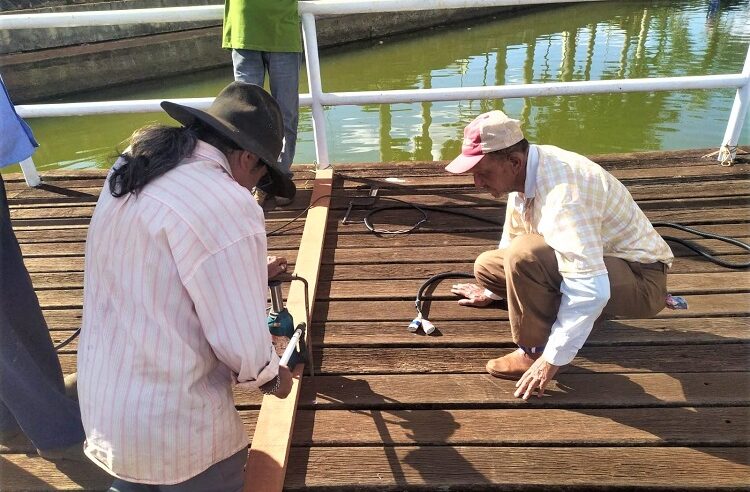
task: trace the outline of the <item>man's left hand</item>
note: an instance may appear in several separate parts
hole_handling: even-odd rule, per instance
[[[543,396],[545,388],[549,382],[556,374],[560,366],[555,366],[548,362],[541,355],[523,375],[516,384],[517,389],[514,394],[515,397],[521,397],[527,401],[532,394],[535,388],[537,388],[537,397]]]

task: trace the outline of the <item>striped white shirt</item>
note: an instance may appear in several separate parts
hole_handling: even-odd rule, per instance
[[[148,185],[136,196],[112,197],[105,183],[90,225],[86,247],[83,321],[78,359],[78,390],[86,437],[86,454],[111,474],[129,481],[150,484],[176,484],[191,478],[247,446],[248,439],[233,402],[232,385],[237,383],[254,388],[270,380],[278,373],[278,361],[266,323],[267,286],[266,241],[263,212],[250,193],[232,178],[227,160],[219,150],[200,140],[192,156]]]

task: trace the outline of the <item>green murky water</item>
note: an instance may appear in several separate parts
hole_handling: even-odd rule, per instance
[[[740,73],[750,41],[750,1],[693,0],[602,2],[550,8],[518,14],[508,19],[490,18],[456,26],[434,29],[337,52],[322,53],[323,90],[342,91],[459,87],[561,81]],[[481,112],[497,108],[521,119],[530,141],[553,144],[586,154],[719,146],[734,97],[734,90],[706,91],[638,93],[497,100],[333,107],[326,110],[329,151],[333,163],[452,159],[459,151],[463,126]],[[150,121],[170,121],[160,114],[124,115],[31,119],[30,123],[41,145],[34,157],[39,169],[108,167],[116,148],[134,129]],[[231,67],[68,98],[64,101],[214,96],[231,78]],[[310,109],[302,108],[296,162],[307,163],[315,161]],[[746,122],[740,144],[750,144],[750,122]],[[303,69],[300,92],[308,91]]]

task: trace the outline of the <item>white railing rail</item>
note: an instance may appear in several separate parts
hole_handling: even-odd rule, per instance
[[[313,129],[318,167],[330,167],[325,130],[324,106],[405,103],[429,101],[443,101],[593,94],[599,93],[722,89],[737,89],[724,138],[719,149],[719,161],[730,162],[734,159],[738,141],[750,104],[750,46],[742,73],[700,76],[546,83],[475,87],[327,93],[323,91],[314,16],[366,13],[551,4],[571,2],[568,0],[312,0],[299,3],[305,47],[306,63],[310,94],[300,94],[300,106],[312,106]],[[109,11],[0,15],[0,29],[91,26],[150,22],[177,22],[222,19],[223,5]],[[139,100],[84,103],[21,105],[16,108],[21,117],[41,117],[115,113],[158,112],[160,100]],[[186,98],[173,101],[201,108],[209,106],[213,98]]]
[[[0,15],[0,29],[24,29],[116,25],[141,23],[176,22],[223,20],[224,5],[205,5],[200,6],[94,11],[87,11]],[[311,14],[315,16],[408,11],[509,6],[538,5],[602,0],[310,0],[298,3],[300,15]]]

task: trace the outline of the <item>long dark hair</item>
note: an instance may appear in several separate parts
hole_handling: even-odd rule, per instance
[[[149,182],[174,168],[185,158],[191,155],[198,141],[203,140],[217,148],[226,155],[233,150],[238,149],[237,145],[205,126],[196,122],[187,127],[176,127],[158,124],[147,125],[135,131],[129,139],[130,147],[118,155],[124,162],[112,172],[109,182],[109,191],[115,197],[121,197],[131,193],[137,195]]]

